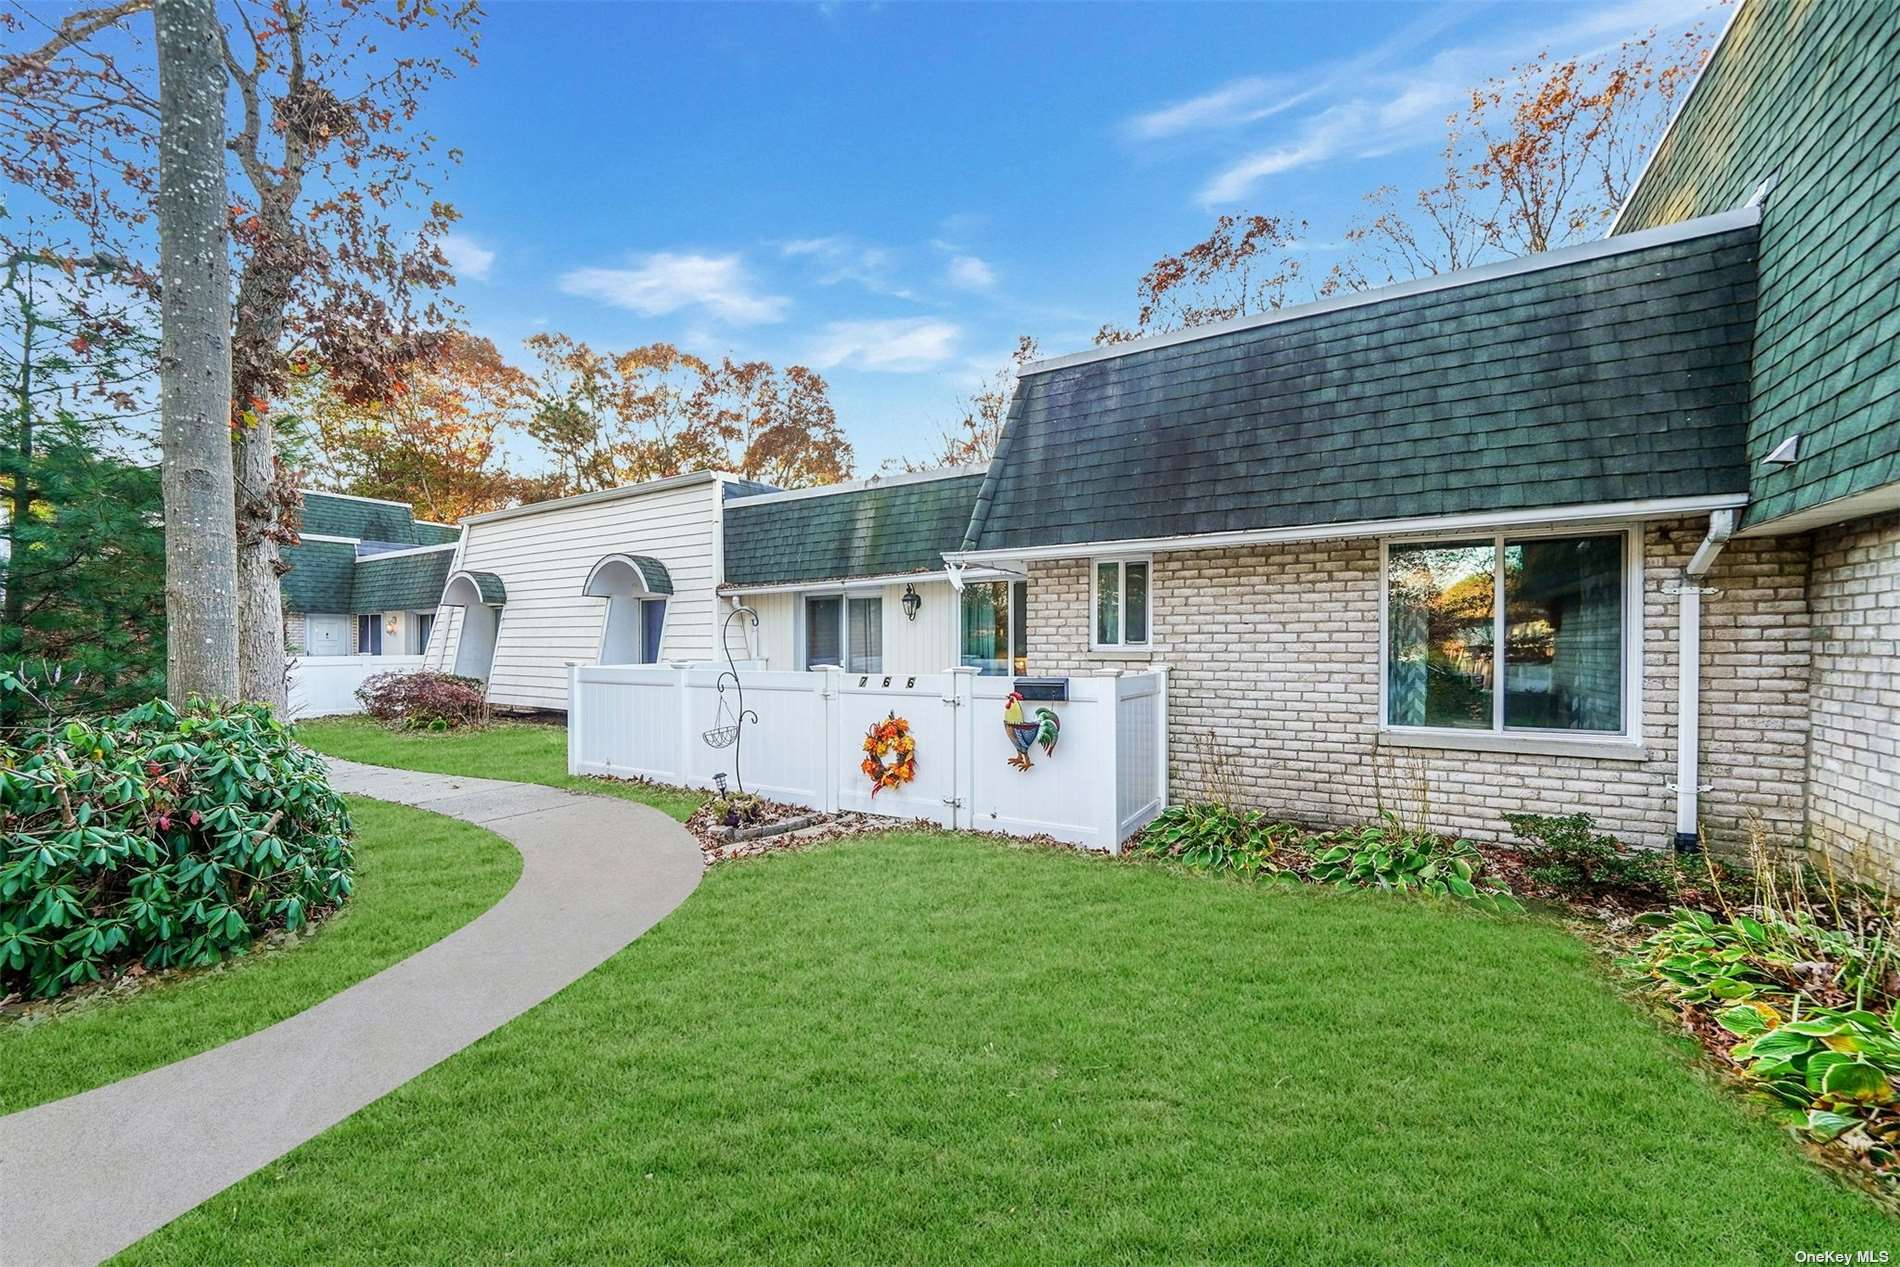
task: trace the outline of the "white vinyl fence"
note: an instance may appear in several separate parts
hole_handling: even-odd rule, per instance
[[[293,719],[362,712],[361,704],[355,698],[355,690],[370,676],[386,672],[414,672],[422,669],[424,657],[417,655],[299,656],[291,663],[288,684],[288,714]]]
[[[1166,668],[1139,673],[1071,677],[1068,701],[1024,703],[1026,716],[1044,706],[1056,712],[1062,729],[1053,756],[1032,747],[1030,770],[1015,769],[1002,715],[1014,681],[961,669],[931,675],[853,675],[839,670],[742,673],[746,707],[758,716],[745,725],[737,754],[746,789],[773,799],[828,811],[847,810],[928,819],[947,827],[1047,836],[1111,853],[1166,806]],[[671,784],[711,788],[716,772],[733,781],[735,749],[709,747],[703,735],[732,719],[721,715],[717,670],[701,666],[572,666],[569,671],[568,764],[571,773],[645,778]],[[908,721],[916,746],[916,776],[910,783],[875,793],[859,765],[868,728],[892,713]],[[727,714],[738,708],[737,692],[727,684]]]

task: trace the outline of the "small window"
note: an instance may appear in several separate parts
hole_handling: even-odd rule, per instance
[[[882,597],[857,598],[853,597],[846,600],[847,624],[845,648],[847,670],[854,673],[874,673],[882,671]]]
[[[1112,560],[1096,562],[1094,570],[1094,617],[1093,644],[1094,649],[1145,648],[1151,643],[1150,597],[1150,563],[1146,560]]]
[[[655,664],[660,660],[666,608],[666,599],[648,599],[641,602],[642,631],[642,663]]]
[[[382,615],[378,613],[358,615],[357,655],[382,655]]]
[[[1504,535],[1466,540],[1390,545],[1386,552],[1386,723],[1394,727],[1622,734],[1626,727],[1626,687],[1632,671],[1627,611],[1629,533],[1513,539]]]
[[[809,669],[830,666],[843,666],[842,596],[807,597],[805,604],[805,667]]]
[[[883,612],[881,596],[847,597],[840,595],[818,595],[805,598],[805,647],[804,668],[839,666],[856,673],[882,672],[882,636]]]
[[[966,582],[961,595],[959,660],[963,667],[977,669],[980,675],[993,676],[1027,673],[1027,582]]]
[[[412,622],[414,646],[412,654],[421,655],[426,654],[435,619],[434,612],[416,612]]]

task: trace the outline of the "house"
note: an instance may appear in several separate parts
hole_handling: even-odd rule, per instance
[[[964,665],[989,675],[1026,672],[1026,603],[1021,581],[996,570],[969,570],[953,585],[943,555],[960,547],[986,472],[976,467],[898,475],[814,489],[758,493],[731,501],[725,509],[723,594],[755,610],[760,621],[752,651],[762,668],[810,669],[834,664],[859,674],[922,674]]]
[[[1169,776],[1178,799],[1232,790],[1275,814],[1342,823],[1390,806],[1480,839],[1506,836],[1505,813],[1586,811],[1627,841],[1684,847],[1761,832],[1900,854],[1900,233],[1900,128],[1885,126],[1900,95],[1900,27],[1878,7],[1743,0],[1606,238],[1579,246],[1045,360],[1024,368],[998,452],[988,467],[785,492],[707,474],[471,519],[439,619],[486,612],[472,661],[447,637],[430,658],[471,672],[492,638],[491,699],[562,708],[565,664],[714,659],[727,612],[743,602],[760,617],[732,653],[758,667],[922,674],[961,664],[991,674],[1081,674],[1168,665]]]
[[[427,667],[486,679],[490,702],[504,708],[561,709],[566,703],[566,666],[571,663],[630,664],[714,659],[723,507],[732,498],[767,488],[725,473],[703,472],[470,516],[440,589],[439,636],[428,649]]]
[[[283,547],[282,556],[289,568],[281,583],[286,625],[286,646],[293,656],[419,655],[428,644],[449,563],[461,534],[460,528],[415,519],[409,504],[335,493],[304,493],[299,544]]]
[[[1900,696],[1895,637],[1900,618],[1900,254],[1900,128],[1884,126],[1900,88],[1900,28],[1881,7],[1745,1],[1605,241],[1030,365],[963,545],[948,561],[1020,571],[1027,577],[1029,667],[1043,673],[1167,661],[1175,795],[1208,796],[1223,777],[1276,813],[1345,822],[1380,804],[1425,808],[1438,827],[1495,838],[1505,812],[1587,810],[1623,838],[1656,844],[1766,832],[1892,852],[1900,846]]]

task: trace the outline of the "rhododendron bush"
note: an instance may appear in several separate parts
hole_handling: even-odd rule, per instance
[[[244,951],[259,934],[274,928],[298,929],[342,904],[352,892],[351,822],[343,799],[330,787],[322,760],[293,742],[290,728],[262,706],[207,708],[180,713],[160,700],[110,718],[69,720],[29,734],[19,745],[0,745],[0,992],[45,996],[140,965],[149,968],[207,965]]]

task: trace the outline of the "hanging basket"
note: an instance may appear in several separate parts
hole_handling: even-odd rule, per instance
[[[739,733],[737,725],[723,725],[704,731],[702,735],[704,741],[711,749],[722,749],[732,746],[736,741]]]

